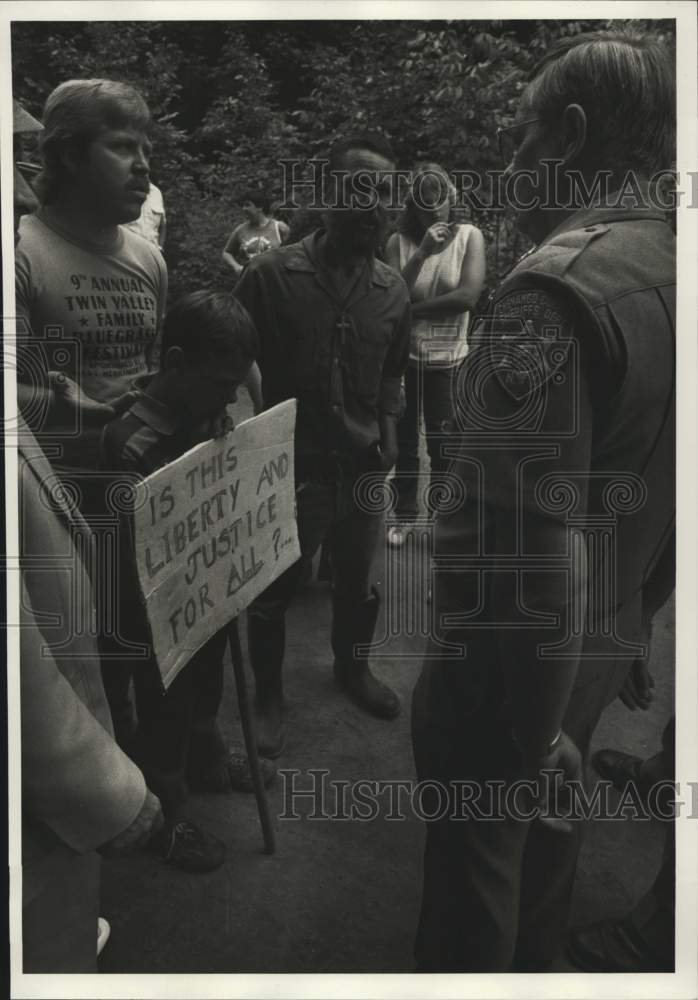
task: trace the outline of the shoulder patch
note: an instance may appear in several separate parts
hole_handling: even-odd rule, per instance
[[[533,287],[519,289],[496,296],[490,307],[490,316],[484,318],[488,326],[490,362],[497,378],[505,390],[516,399],[521,399],[550,381],[559,382],[565,377],[560,371],[568,357],[574,326],[569,311],[561,301],[545,290]]]

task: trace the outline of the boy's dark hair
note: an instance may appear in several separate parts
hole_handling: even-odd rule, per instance
[[[232,361],[237,371],[244,375],[258,355],[259,347],[257,332],[247,311],[234,297],[227,293],[202,290],[190,293],[177,300],[166,313],[163,326],[161,356],[163,363],[169,348],[179,347],[189,359],[195,360],[223,358],[227,361]]]
[[[242,193],[240,200],[241,205],[248,201],[252,202],[256,206],[261,209],[264,214],[269,213],[270,203],[270,199],[263,190],[259,189],[254,190],[249,190]]]

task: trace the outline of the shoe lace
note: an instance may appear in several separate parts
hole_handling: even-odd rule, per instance
[[[174,829],[175,837],[177,837],[183,841],[188,842],[196,841],[199,839],[197,830],[190,824],[186,822],[180,822],[174,825]]]

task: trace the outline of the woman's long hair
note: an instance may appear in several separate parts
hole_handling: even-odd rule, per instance
[[[457,195],[456,188],[444,168],[433,162],[423,162],[416,165],[412,172],[412,178],[409,191],[406,197],[404,207],[398,219],[397,225],[398,231],[416,245],[420,244],[426,230],[417,210],[421,201],[421,207],[436,207],[448,200],[450,205],[449,222],[453,216],[453,210]]]

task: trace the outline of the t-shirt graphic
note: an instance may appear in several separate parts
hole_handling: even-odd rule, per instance
[[[240,245],[240,253],[243,258],[250,260],[260,254],[272,249],[272,243],[266,236],[255,236],[245,240],[241,240]]]
[[[131,389],[134,379],[146,373],[152,365],[158,327],[164,308],[167,285],[166,267],[160,252],[143,238],[120,226],[118,244],[108,252],[76,243],[35,215],[22,219],[16,257],[17,307],[35,337],[64,341],[67,350],[53,352],[52,366],[76,379],[85,393],[98,401],[109,402]]]
[[[76,242],[74,236],[46,223],[40,210],[37,215],[24,217],[20,225],[20,241],[15,252],[15,266],[18,327],[30,339],[26,350],[21,352],[28,362],[19,366],[22,370],[31,368],[31,358],[41,356],[40,369],[61,371],[78,383],[85,394],[98,401],[109,403],[133,389],[134,380],[157,366],[157,337],[167,295],[167,268],[159,250],[142,237],[120,226],[117,241],[108,249]],[[66,425],[51,426],[51,436],[62,445],[62,463],[84,468],[96,463],[100,429],[85,423],[77,436],[75,427]]]

